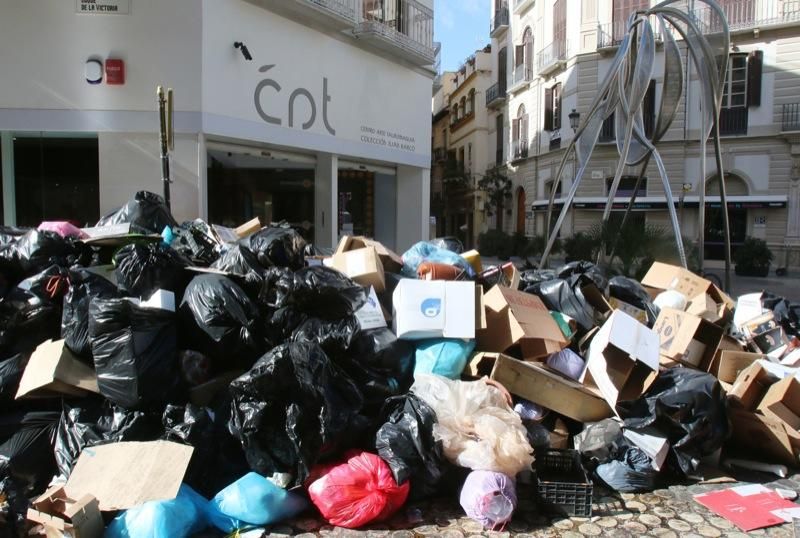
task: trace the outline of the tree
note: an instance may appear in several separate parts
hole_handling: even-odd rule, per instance
[[[478,182],[478,189],[487,194],[487,207],[486,211],[489,216],[498,215],[496,222],[495,229],[502,229],[502,213],[505,201],[511,198],[512,192],[512,184],[510,179],[506,176],[502,170],[495,168],[489,170]]]

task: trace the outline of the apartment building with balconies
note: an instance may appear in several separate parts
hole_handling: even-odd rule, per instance
[[[491,13],[508,10],[508,24],[493,33],[493,46],[497,48],[494,81],[506,89],[504,96],[491,101],[496,118],[506,117],[496,138],[503,146],[497,153],[514,185],[513,217],[505,222],[506,231],[537,235],[545,234],[547,204],[558,166],[573,135],[572,123],[584,118],[612,61],[625,30],[625,22],[631,13],[657,3],[650,0],[496,0]],[[776,254],[776,264],[800,265],[800,93],[800,0],[717,0],[729,19],[731,40],[720,121],[723,154],[734,250],[748,235],[765,239]],[[699,81],[692,68],[675,120],[660,145],[675,202],[682,203],[681,229],[685,238],[697,236],[699,189],[704,182],[707,196],[705,259],[713,261],[722,259],[722,233],[716,168],[710,143],[705,178],[700,178],[699,121]],[[600,220],[618,157],[612,116],[607,120],[561,233],[563,237],[588,229]],[[664,188],[654,163],[649,166],[633,214],[635,224],[669,225]],[[656,64],[643,107],[645,130],[651,130],[663,87],[663,42],[656,26]],[[611,218],[618,218],[632,190],[637,169],[626,167]],[[715,23],[702,2],[685,2],[699,26],[713,32]],[[556,197],[559,211],[574,178],[574,159],[570,159]],[[683,61],[687,62],[685,45],[679,40]]]
[[[431,125],[428,110],[436,68],[436,47],[433,41],[433,0],[104,0],[102,12],[83,1],[45,0],[34,2],[0,0],[0,47],[4,50],[0,91],[0,156],[2,175],[2,219],[5,224],[35,225],[42,220],[75,220],[86,224],[125,202],[137,189],[161,192],[156,85],[175,89],[175,148],[172,154],[172,210],[179,221],[201,217],[217,223],[236,224],[257,216],[264,222],[287,220],[318,246],[333,247],[343,232],[369,235],[401,251],[429,234],[430,145]],[[114,83],[101,68],[112,65],[115,59]]]

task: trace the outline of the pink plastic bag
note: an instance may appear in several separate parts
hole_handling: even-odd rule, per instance
[[[468,476],[461,490],[460,503],[467,516],[481,523],[485,528],[494,530],[510,521],[516,508],[517,500],[515,483],[513,479],[503,474],[489,471],[473,471]]]
[[[65,221],[44,221],[39,224],[38,230],[43,231],[50,231],[56,233],[65,238],[72,236],[80,238],[84,238],[89,237],[83,231],[70,223]]]
[[[327,465],[312,470],[312,477],[318,476],[308,487],[309,496],[324,518],[332,525],[348,528],[358,528],[374,521],[380,521],[389,518],[402,507],[406,500],[410,489],[410,481],[398,486],[388,465],[377,455],[365,452],[350,452],[346,462],[335,466]]]

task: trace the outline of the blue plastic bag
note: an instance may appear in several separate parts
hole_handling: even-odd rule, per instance
[[[429,242],[422,241],[417,243],[404,253],[402,257],[404,264],[402,271],[403,275],[412,278],[417,278],[417,272],[418,266],[424,262],[428,262],[441,263],[457,267],[465,271],[468,278],[475,278],[475,272],[471,265],[461,256],[451,251],[439,247]]]
[[[415,377],[420,374],[435,374],[455,380],[459,380],[468,360],[475,347],[475,340],[468,341],[457,339],[437,339],[422,342],[418,344],[415,355],[416,363],[414,373]]]
[[[261,526],[275,523],[295,516],[304,511],[308,506],[307,500],[298,494],[287,491],[277,486],[259,474],[251,472],[219,492],[208,504],[208,516],[211,523],[220,530],[226,533],[252,526]]]
[[[148,502],[120,513],[110,524],[104,534],[105,538],[183,538],[204,530],[208,524],[206,517],[208,501],[187,485],[182,484],[176,497],[170,500]]]

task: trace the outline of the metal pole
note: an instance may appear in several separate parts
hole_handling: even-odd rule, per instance
[[[160,155],[162,174],[162,178],[164,197],[167,207],[171,209],[170,188],[170,172],[169,157],[167,101],[164,90],[162,86],[157,86],[157,95],[159,110],[160,136]]]

